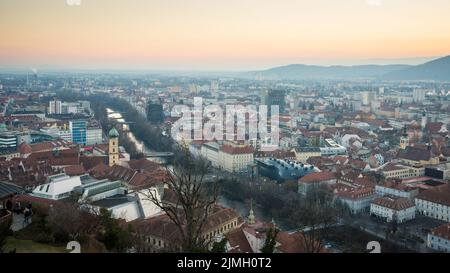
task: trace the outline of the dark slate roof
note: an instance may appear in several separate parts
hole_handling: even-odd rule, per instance
[[[134,201],[137,200],[133,197],[122,195],[116,195],[96,201],[91,203],[91,205],[106,208],[111,208],[116,206],[119,205]]]
[[[415,161],[419,161],[421,160],[426,161],[430,160],[430,159],[432,156],[431,152],[429,150],[413,147],[406,147],[408,148],[404,151],[400,152],[399,157],[405,159]]]
[[[20,187],[16,185],[10,183],[4,182],[0,182],[0,199],[3,198],[7,197],[13,194],[20,193],[24,190]]]

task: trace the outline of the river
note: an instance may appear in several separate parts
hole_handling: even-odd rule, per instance
[[[138,139],[130,129],[130,128],[122,114],[113,110],[114,109],[106,108],[108,119],[117,121],[122,127],[122,131],[126,133],[126,137],[132,142],[136,145],[137,150],[145,154],[155,152],[148,148],[142,140]],[[250,206],[244,202],[239,201],[231,200],[221,195],[218,199],[219,203],[226,207],[234,209],[242,218],[246,219],[250,210]],[[265,221],[271,221],[272,219],[259,207],[254,204],[253,209],[255,216],[258,220]],[[153,157],[148,159],[159,163],[165,160]]]
[[[134,143],[138,151],[143,153],[147,153],[152,152],[144,143],[144,142],[136,138],[136,137],[132,131],[130,131],[130,129],[129,125],[125,123],[126,121],[122,115],[122,114],[113,110],[109,108],[106,108],[108,119],[117,121],[120,125],[121,124],[122,128],[121,128],[123,132],[126,132],[126,136],[130,141]]]

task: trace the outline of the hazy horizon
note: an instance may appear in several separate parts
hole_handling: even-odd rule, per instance
[[[226,72],[233,73],[255,71],[261,71],[277,67],[297,64],[329,67],[330,66],[350,66],[373,65],[418,65],[446,56],[439,56],[435,57],[421,57],[413,58],[391,59],[360,60],[352,63],[348,62],[335,63],[319,62],[314,62],[290,63],[274,65],[269,67],[266,66],[250,68],[240,68],[218,69],[203,69],[181,68],[174,68],[142,67],[90,67],[58,66],[47,66],[43,65],[25,66],[8,66],[0,65],[0,72],[25,72],[29,71],[31,72],[35,69],[38,71],[49,72],[62,71],[60,72],[69,71],[107,71],[146,72],[146,71],[153,72],[202,72],[207,73]]]
[[[395,64],[418,64],[450,54],[450,1],[446,0],[341,0],[286,0],[282,2],[273,0],[185,0],[131,0],[127,1],[81,0],[80,5],[69,5],[67,0],[1,0],[0,7],[0,68],[19,69],[36,68],[40,69],[129,70],[212,71],[238,71],[259,70],[291,64],[328,65]]]

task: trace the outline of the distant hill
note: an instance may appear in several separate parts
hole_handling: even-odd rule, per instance
[[[369,78],[376,78],[390,72],[391,72],[405,69],[411,67],[407,65],[370,65],[348,66],[318,66],[298,64],[296,64],[272,68],[267,70],[255,72],[249,72],[255,76],[261,76],[267,79],[291,79],[295,80],[316,79],[346,79]]]
[[[419,65],[414,66],[410,65],[368,65],[346,66],[319,66],[299,64],[293,64],[285,66],[277,67],[266,70],[249,72],[246,76],[261,77],[265,79],[288,79],[297,80],[320,79],[354,79],[375,78],[389,80],[425,80],[450,81],[450,56],[447,56]]]
[[[441,58],[419,65],[396,71],[393,71],[382,76],[382,79],[393,80],[425,80],[446,81],[450,81],[450,55],[445,57]]]

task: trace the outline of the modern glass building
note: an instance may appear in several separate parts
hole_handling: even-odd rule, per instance
[[[286,93],[284,90],[276,90],[270,89],[265,92],[264,102],[267,106],[268,108],[268,112],[271,113],[271,106],[278,106],[279,108],[279,114],[284,114],[286,105],[285,99]]]
[[[72,142],[78,144],[86,145],[87,135],[86,137],[87,131],[87,121],[83,120],[73,120],[75,121],[70,121],[69,124],[70,131],[72,135]]]
[[[160,104],[153,103],[149,103],[147,106],[147,120],[151,122],[153,124],[161,124],[164,120],[164,115],[163,106]]]
[[[312,165],[305,164],[292,160],[282,160],[274,158],[267,159],[261,159],[255,160],[258,168],[258,173],[263,176],[267,177],[280,183],[290,180],[292,181],[296,181],[307,174],[315,172],[319,172],[320,170]]]
[[[13,133],[6,132],[0,134],[0,149],[3,149],[16,148],[17,144],[17,136]]]

